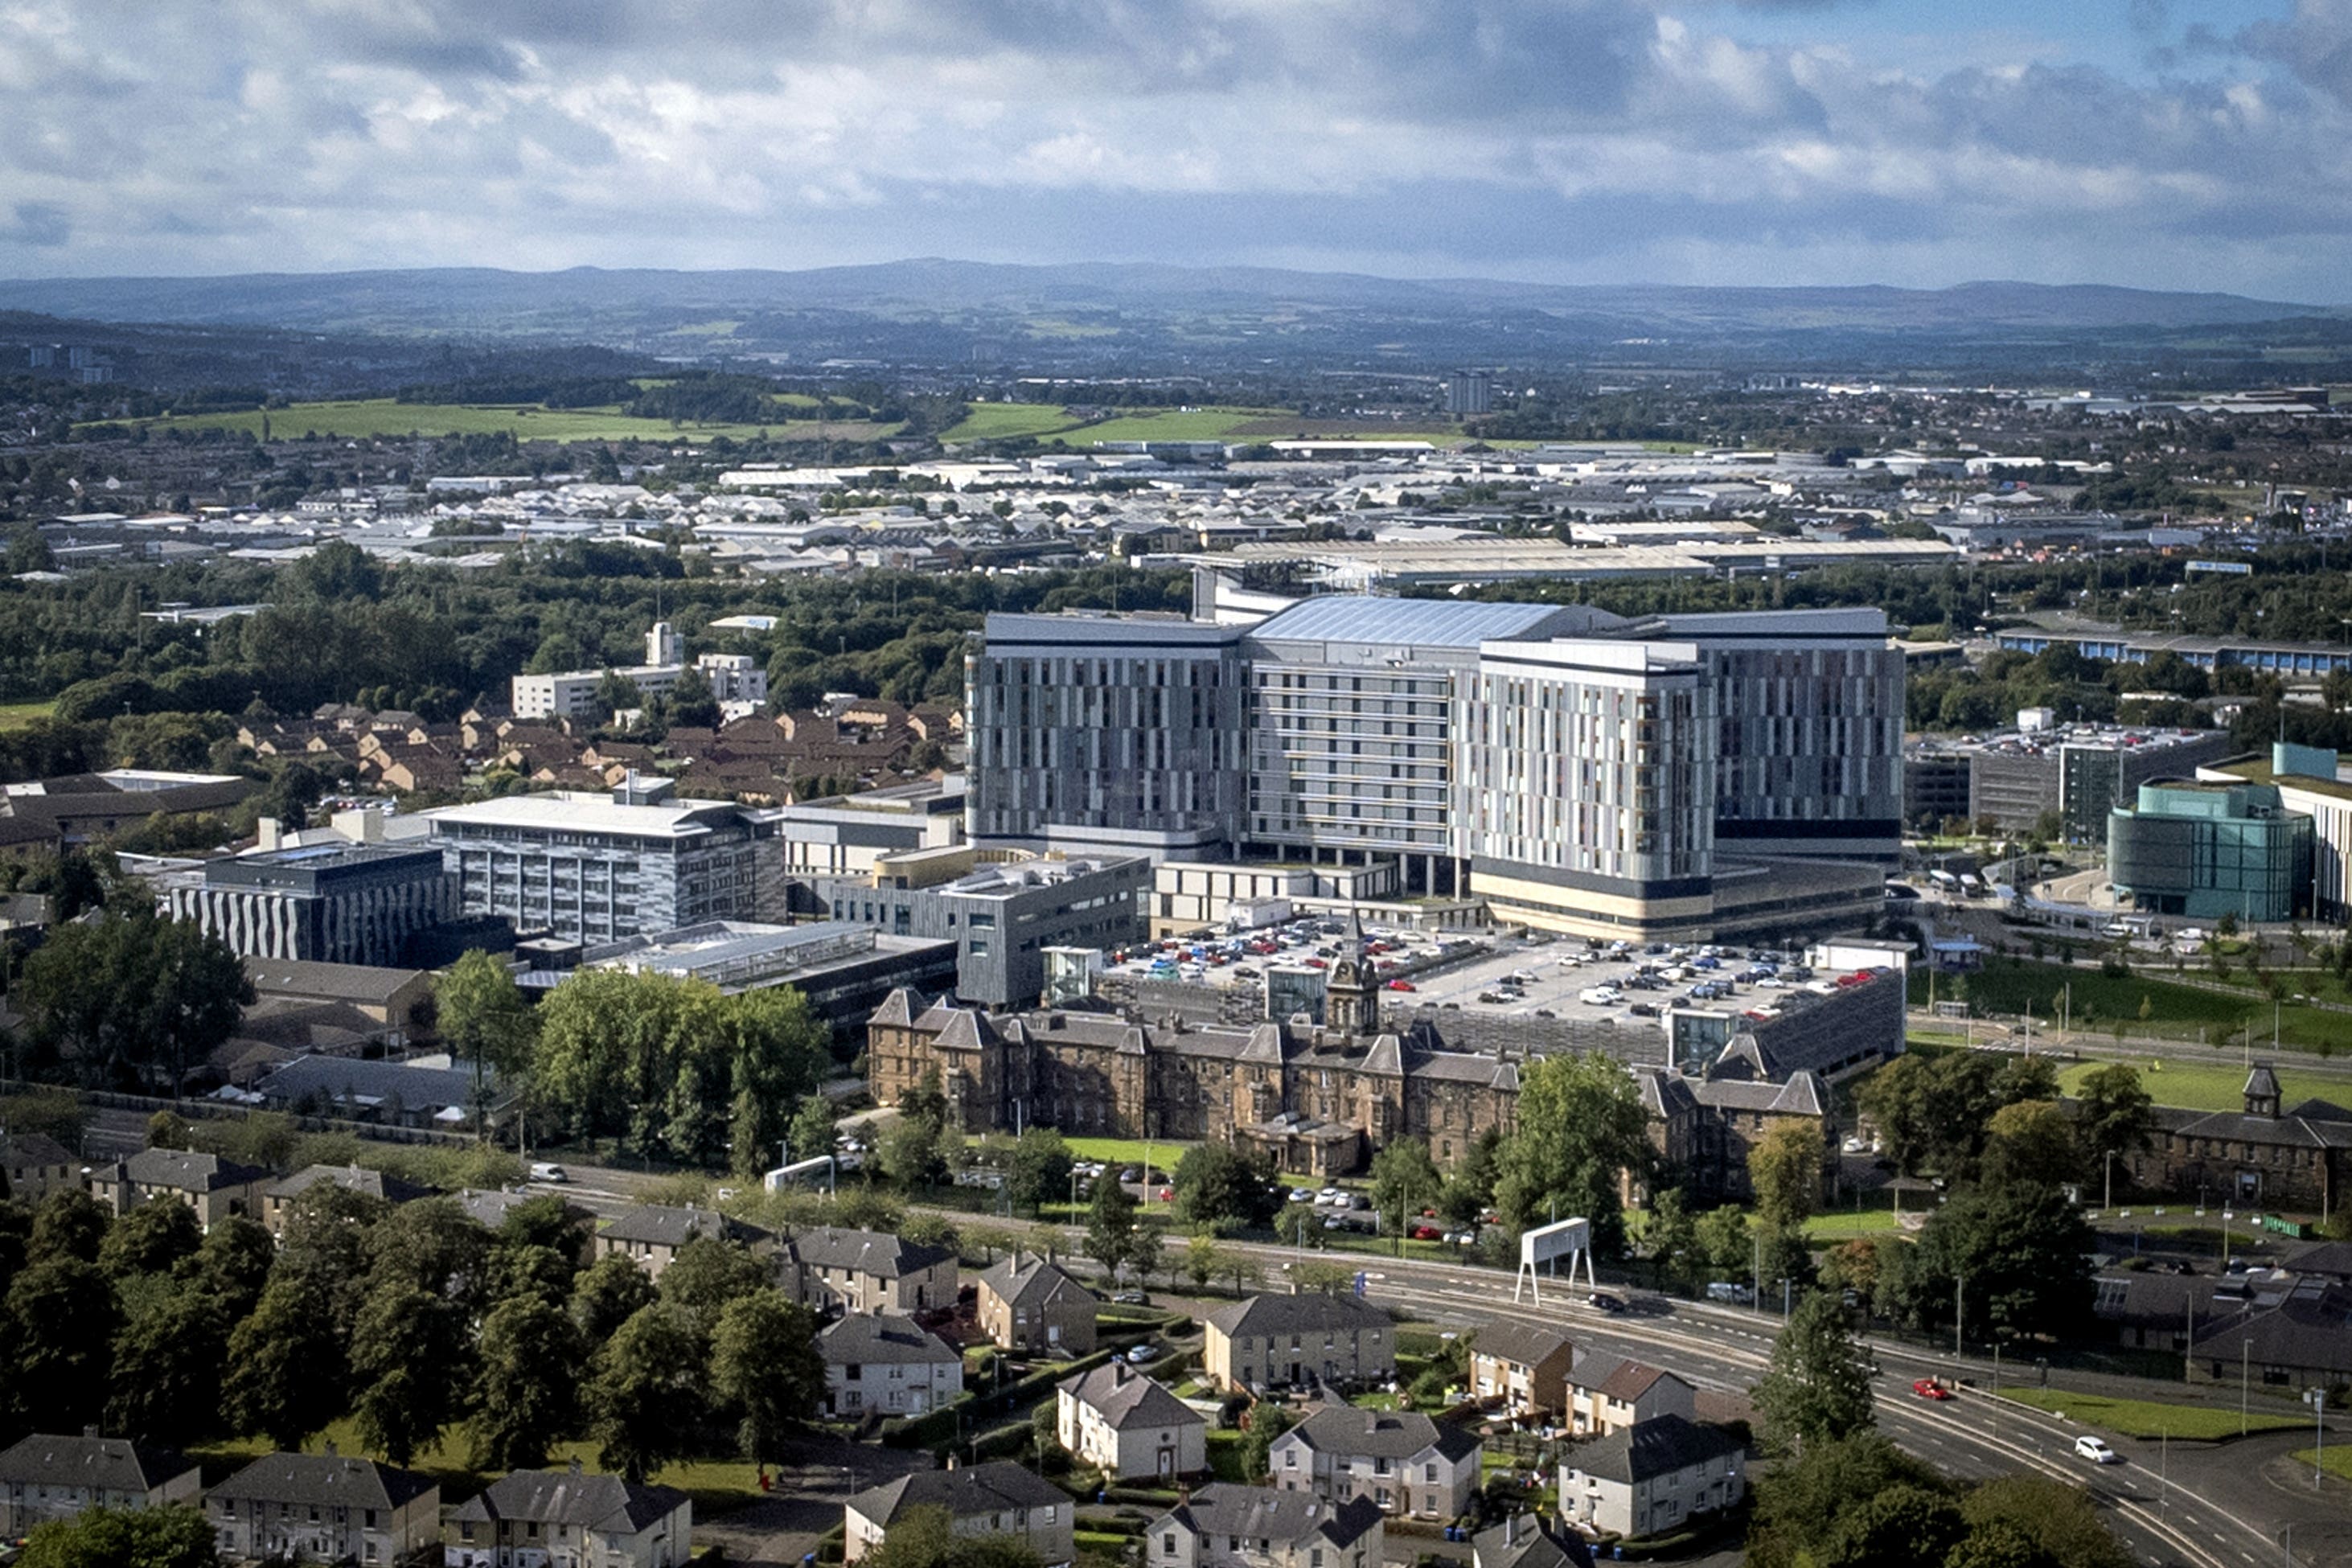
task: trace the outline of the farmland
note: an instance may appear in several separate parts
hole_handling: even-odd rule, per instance
[[[383,437],[512,434],[517,439],[557,442],[697,440],[723,436],[740,440],[757,438],[763,431],[775,439],[875,439],[891,433],[897,426],[846,421],[815,421],[803,416],[811,399],[780,402],[779,417],[772,424],[679,424],[626,416],[614,407],[551,410],[538,405],[418,404],[379,398],[296,404],[283,408],[166,416],[142,422],[151,432],[217,429],[260,436],[266,420],[273,437],[310,435],[352,438]]]

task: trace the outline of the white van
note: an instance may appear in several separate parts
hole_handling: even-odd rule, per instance
[[[529,1169],[530,1181],[553,1184],[568,1183],[568,1173],[561,1164],[547,1163],[533,1163]]]

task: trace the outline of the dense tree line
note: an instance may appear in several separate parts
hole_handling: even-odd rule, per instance
[[[72,1432],[89,1423],[136,1439],[175,1445],[256,1434],[286,1449],[348,1415],[370,1449],[400,1465],[454,1439],[467,1443],[475,1464],[498,1468],[542,1465],[557,1445],[582,1436],[595,1443],[606,1467],[639,1478],[693,1452],[771,1453],[786,1426],[814,1413],[824,1384],[810,1314],[776,1288],[772,1266],[735,1243],[702,1237],[687,1243],[656,1286],[625,1257],[585,1263],[586,1233],[559,1197],[525,1202],[491,1231],[446,1197],[399,1205],[321,1183],[294,1203],[279,1245],[255,1221],[235,1216],[201,1230],[192,1209],[173,1201],[148,1202],[118,1219],[81,1192],[54,1194],[35,1208],[0,1204],[0,1318],[13,1352],[0,1370],[0,1441],[31,1431]]]

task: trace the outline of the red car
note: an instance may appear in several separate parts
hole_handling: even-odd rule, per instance
[[[1415,1225],[1409,1233],[1412,1239],[1433,1241],[1441,1239],[1443,1233],[1436,1227],[1427,1225]]]
[[[1328,964],[1326,961],[1319,957],[1308,957],[1304,962],[1305,966],[1314,969],[1320,970],[1327,968]]]
[[[1386,988],[1393,992],[1412,993],[1418,988],[1410,981],[1401,978],[1394,978],[1386,982]]]
[[[1932,1378],[1916,1380],[1912,1386],[1914,1394],[1924,1398],[1937,1401],[1947,1401],[1953,1397],[1952,1392]]]

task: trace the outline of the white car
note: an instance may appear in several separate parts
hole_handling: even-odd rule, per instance
[[[2101,1465],[2121,1463],[2120,1456],[2102,1439],[2094,1436],[2085,1435],[2077,1438],[2074,1445],[2074,1451],[2077,1456]]]
[[[553,1184],[568,1183],[568,1173],[561,1164],[536,1163],[530,1166],[530,1180],[536,1182]]]
[[[1289,1202],[1297,1204],[1313,1204],[1317,1195],[1314,1190],[1301,1187],[1292,1189],[1288,1192],[1287,1198]]]
[[[1580,1002],[1585,1005],[1605,1006],[1615,1005],[1622,1000],[1622,995],[1616,988],[1609,986],[1587,988],[1580,994]]]

